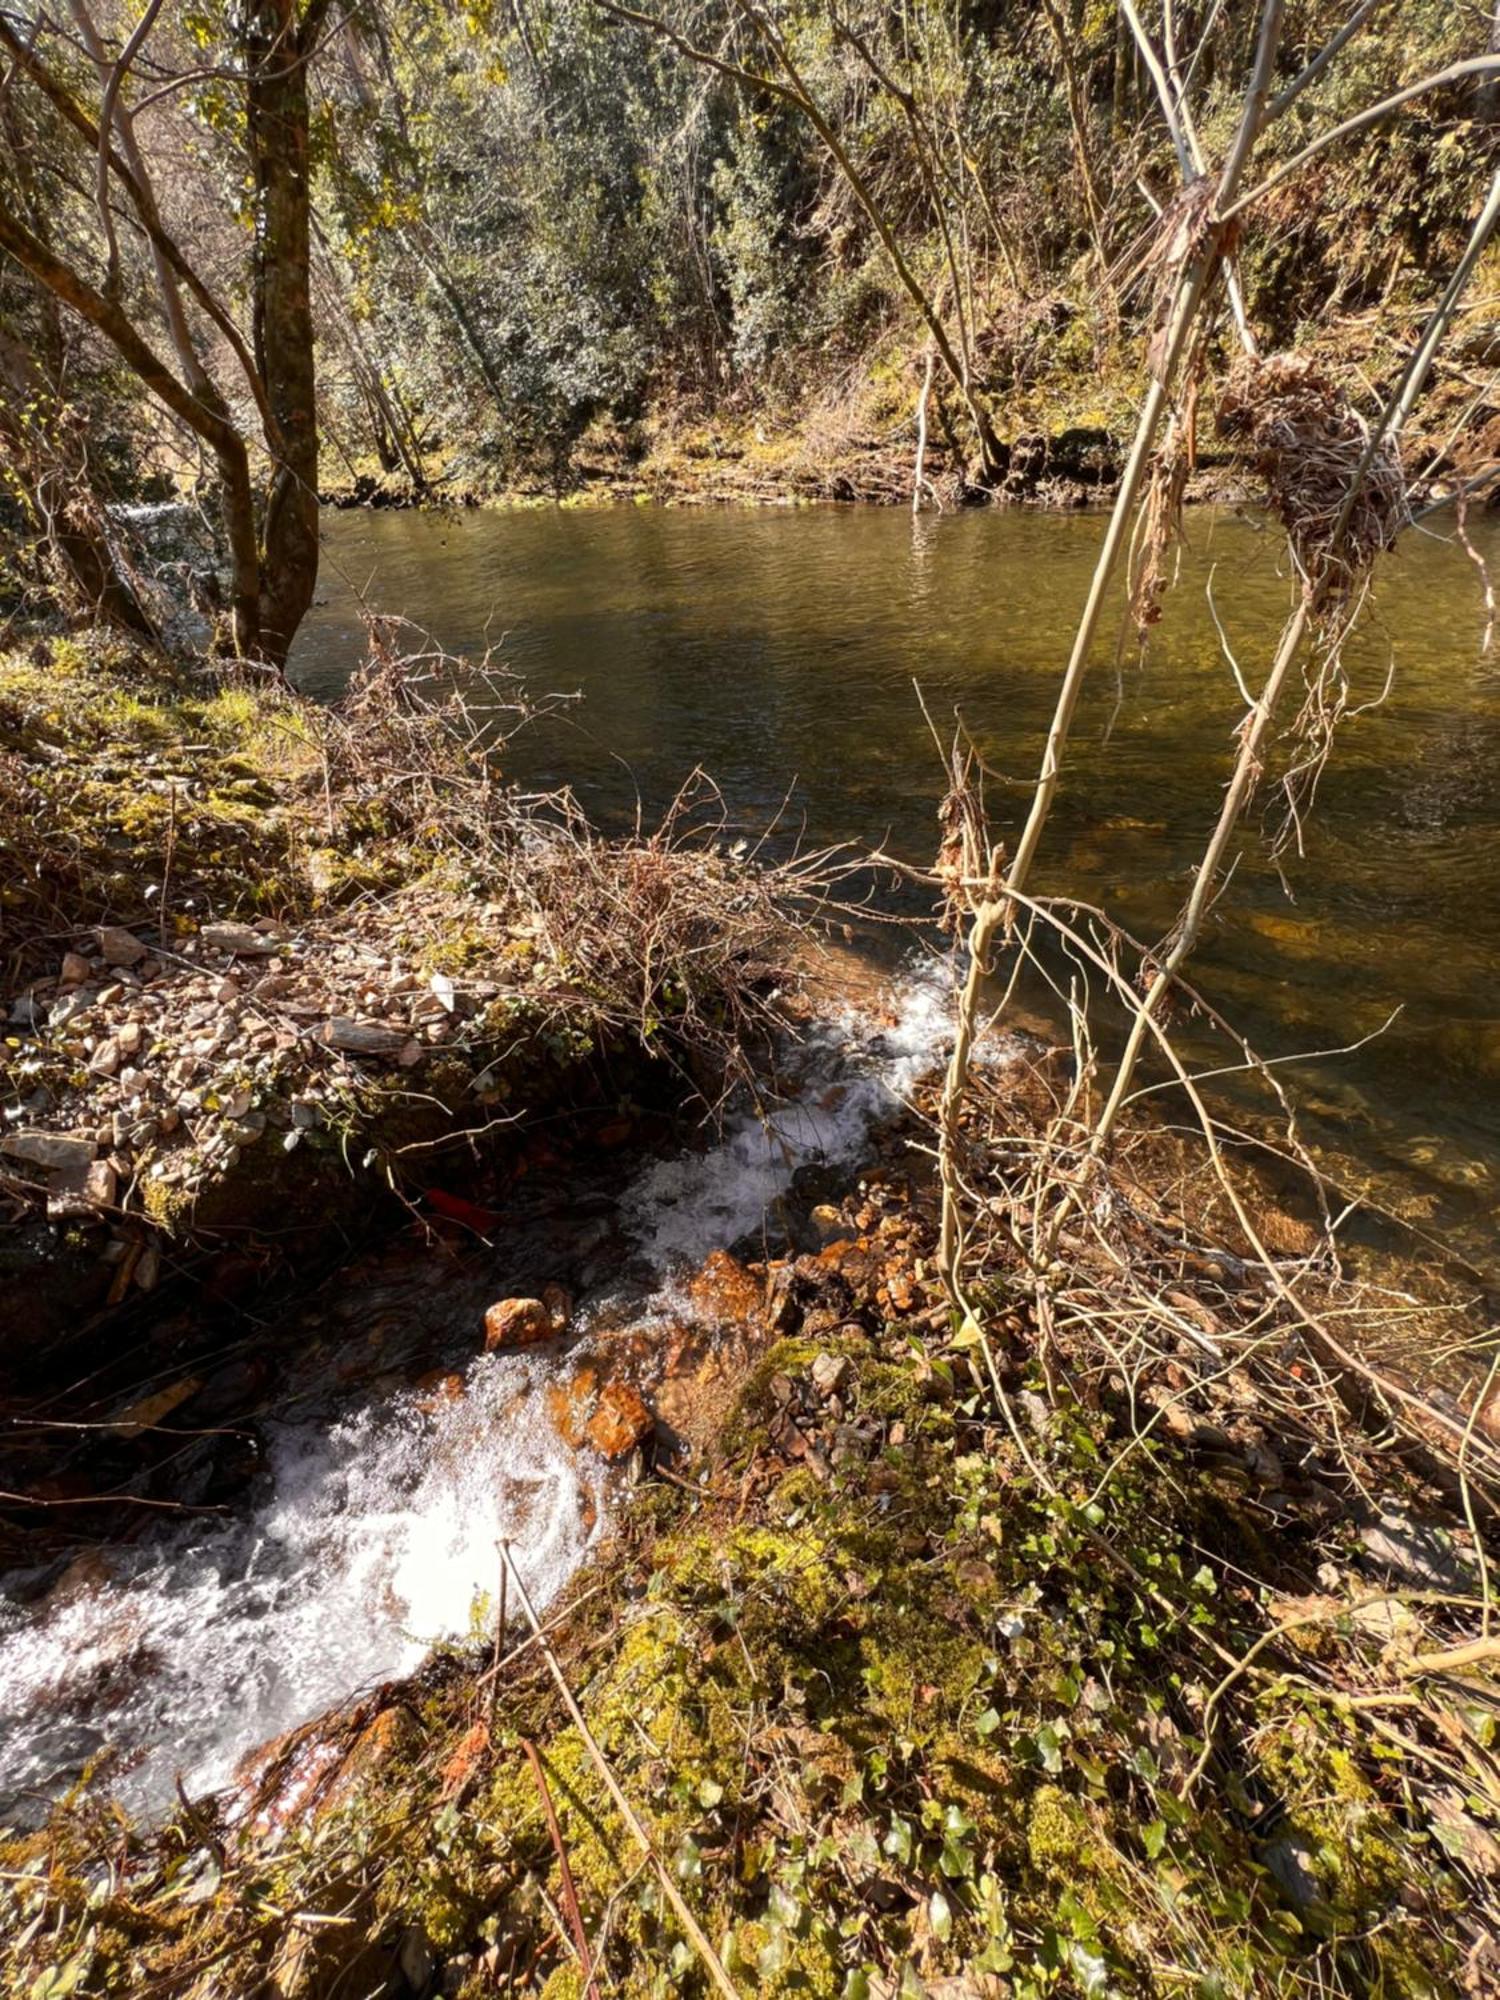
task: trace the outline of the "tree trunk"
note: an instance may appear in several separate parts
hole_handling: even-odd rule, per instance
[[[323,12],[311,7],[299,25],[294,0],[251,0],[245,15],[247,133],[256,189],[253,304],[255,349],[276,434],[276,460],[262,528],[259,652],[273,665],[283,668],[295,633],[312,599],[318,571],[318,444],[309,242],[310,209],[307,59]]]

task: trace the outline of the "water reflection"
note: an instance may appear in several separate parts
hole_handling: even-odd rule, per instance
[[[992,765],[991,805],[1000,822],[1018,822],[1102,529],[1098,517],[985,512],[913,519],[903,511],[713,512],[623,509],[603,512],[337,515],[326,521],[325,598],[300,638],[294,672],[310,690],[333,693],[359,652],[356,587],[464,649],[504,636],[504,658],[538,691],[582,689],[582,706],[533,730],[514,750],[517,775],[546,784],[568,780],[604,822],[660,809],[696,764],[709,769],[744,822],[769,820],[793,783],[791,823],[814,841],[886,842],[917,859],[931,854],[942,771],[913,683],[941,724],[959,709]],[[1284,884],[1265,851],[1285,804],[1274,782],[1261,788],[1237,871],[1203,944],[1198,975],[1216,1001],[1271,1055],[1344,1045],[1374,1033],[1399,1004],[1395,1025],[1359,1052],[1299,1071],[1312,1134],[1486,1256],[1500,1170],[1500,1004],[1495,991],[1500,939],[1500,669],[1478,654],[1484,616],[1473,565],[1442,538],[1413,536],[1385,568],[1349,663],[1352,705],[1390,696],[1345,724],[1299,853],[1284,856]],[[1036,886],[1101,902],[1139,935],[1159,937],[1181,902],[1227,777],[1242,707],[1225,644],[1252,687],[1262,678],[1290,591],[1276,534],[1251,517],[1205,512],[1189,518],[1190,548],[1147,659],[1102,640]],[[1500,524],[1485,522],[1478,538],[1500,560]]]

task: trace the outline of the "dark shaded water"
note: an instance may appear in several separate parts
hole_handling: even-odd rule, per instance
[[[451,648],[474,650],[493,640],[535,693],[580,690],[586,699],[568,718],[542,722],[515,747],[512,769],[529,783],[569,782],[603,824],[661,810],[696,764],[711,772],[746,827],[765,823],[790,789],[793,819],[813,843],[848,839],[930,859],[943,774],[913,683],[941,722],[958,706],[995,769],[1018,784],[990,791],[997,820],[1018,824],[1103,524],[1098,517],[989,512],[913,520],[898,511],[723,512],[618,509],[602,512],[336,514],[326,519],[324,598],[300,636],[293,672],[305,688],[333,695],[361,651],[355,597],[415,619]],[[1313,1138],[1393,1204],[1450,1232],[1487,1265],[1500,1184],[1500,654],[1480,655],[1483,609],[1473,565],[1447,540],[1415,534],[1387,566],[1350,659],[1356,702],[1379,696],[1395,663],[1390,698],[1344,725],[1299,857],[1286,859],[1287,893],[1268,858],[1264,833],[1280,812],[1270,786],[1196,969],[1209,995],[1272,1057],[1340,1047],[1396,1022],[1355,1053],[1306,1061],[1290,1071]],[[1246,517],[1203,513],[1190,518],[1192,548],[1143,668],[1102,645],[1034,886],[1099,901],[1141,936],[1159,937],[1179,906],[1218,803],[1242,706],[1212,622],[1208,586],[1248,683],[1259,684],[1288,597],[1277,533]],[[1478,539],[1500,563],[1500,523],[1487,522]]]

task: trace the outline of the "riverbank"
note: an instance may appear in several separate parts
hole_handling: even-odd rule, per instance
[[[266,686],[56,639],[5,663],[0,717],[35,866],[13,882],[12,1151],[19,1240],[52,1247],[10,1270],[11,1297],[38,1327],[50,1257],[122,1291],[14,1363],[48,1385],[10,1433],[6,1503],[50,1626],[8,1635],[38,1671],[26,1720],[56,1761],[141,1710],[159,1813],[173,1756],[212,1769],[239,1714],[264,1716],[274,1740],[164,1818],[119,1808],[128,1750],[0,1850],[5,1992],[296,1996],[583,1995],[582,1954],[615,1991],[845,1995],[1482,1993],[1494,1987],[1500,1793],[1485,1527],[1493,1457],[1485,1403],[1438,1403],[1393,1358],[1454,1348],[1473,1332],[1463,1306],[1346,1274],[1316,1226],[1191,1138],[1142,1116],[1042,1263],[1034,1163],[1070,1141],[1074,1051],[1019,1033],[989,1045],[962,1126],[963,1176],[978,1217],[969,1315],[954,1314],[937,1275],[930,1085],[946,1046],[945,982],[919,984],[901,1014],[866,989],[777,1076],[780,1123],[734,1122],[713,1150],[682,1149],[685,1071],[701,1103],[769,1050],[796,931],[792,876],[764,878],[710,841],[593,842],[566,813],[521,819],[391,629],[345,704],[316,712]],[[485,1565],[434,1627],[410,1607],[478,1519]],[[166,1132],[151,1079],[187,1061],[213,1077]],[[143,1190],[178,1154],[197,1176],[178,1215],[151,1215]],[[81,1186],[13,1138],[88,1138]],[[162,1502],[186,1572],[127,1513]],[[219,1062],[251,1064],[252,1101],[224,1100]],[[649,1240],[655,1289],[619,1287]],[[286,1404],[307,1411],[287,1479]],[[501,1593],[494,1540],[506,1537],[518,1568]],[[495,1074],[512,1094],[476,1108],[478,1079]],[[313,1183],[257,1172],[307,1157]],[[333,1385],[369,1400],[334,1421]]]
[[[444,452],[435,453],[427,490],[371,459],[353,462],[322,494],[323,504],[334,507],[601,505],[729,506],[912,505],[918,430],[909,407],[892,412],[878,391],[775,418],[726,410],[710,417],[671,410],[629,426],[599,420],[585,431],[562,464],[524,476],[479,472]],[[1130,431],[1053,419],[1050,425],[1020,429],[1002,448],[1003,471],[992,486],[975,485],[964,473],[962,457],[937,435],[922,448],[923,507],[935,512],[991,503],[1065,509],[1106,504],[1113,498]],[[1189,504],[1256,502],[1260,492],[1224,454],[1205,456],[1183,495]]]
[[[605,1991],[822,1995],[1261,1994],[1479,1994],[1493,1989],[1497,1863],[1491,1648],[1454,1646],[1485,1581],[1460,1509],[1357,1427],[1310,1450],[1309,1411],[1275,1407],[1259,1383],[1204,1366],[1200,1342],[1229,1309],[1265,1323],[1274,1289],[1252,1275],[1230,1309],[1225,1267],[1176,1263],[1178,1340],[1130,1383],[1045,1340],[1022,1293],[995,1294],[983,1311],[1004,1397],[934,1277],[935,1200],[917,1123],[896,1121],[835,1179],[804,1182],[763,1236],[681,1272],[675,1325],[619,1326],[532,1417],[583,1447],[605,1383],[633,1379],[654,1420],[624,1447],[637,1481],[591,1561],[534,1632],[517,1597],[546,1581],[519,1544],[515,1579],[475,1598],[472,1641],[442,1650],[415,1676],[370,1689],[245,1763],[234,1786],[154,1827],[127,1828],[84,1788],[37,1835],[8,1844],[1,1892],[20,1949],[3,1975],[18,1994],[48,1970],[81,1992],[318,1995],[585,1994],[584,1952]],[[1024,1132],[1057,1056],[1019,1043],[995,1083]],[[1191,1242],[1206,1219],[1189,1187],[1156,1161],[1125,1185],[1171,1192]]]
[[[558,1149],[604,1135],[620,1146],[662,1108],[697,1116],[741,1075],[757,1037],[782,1021],[793,907],[812,882],[742,866],[715,842],[712,798],[684,799],[666,827],[632,841],[598,842],[566,800],[520,805],[501,779],[503,733],[528,712],[524,694],[506,676],[472,677],[457,697],[446,663],[385,624],[345,701],[323,710],[236,669],[139,653],[95,634],[43,635],[0,658],[0,730],[7,840],[26,863],[7,880],[0,1326],[13,1423],[37,1407],[100,1430],[114,1448],[82,1455],[45,1428],[8,1446],[12,1525],[28,1517],[27,1495],[55,1510],[172,1503],[172,1452],[159,1427],[168,1410],[193,1411],[257,1302],[338,1262],[377,1224],[415,1211],[483,1232],[488,1203],[520,1172],[543,1123]]]

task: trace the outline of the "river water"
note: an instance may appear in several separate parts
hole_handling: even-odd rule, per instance
[[[900,510],[617,510],[328,515],[322,597],[298,641],[294,677],[316,694],[335,695],[361,650],[357,602],[406,614],[450,648],[474,652],[491,643],[536,694],[580,691],[578,707],[532,727],[511,750],[516,776],[543,786],[569,782],[603,824],[658,814],[695,765],[706,768],[748,830],[779,811],[814,844],[844,839],[930,860],[943,775],[915,686],[942,728],[958,707],[994,771],[989,803],[1001,827],[1017,823],[1036,765],[1058,678],[1104,525],[1100,516],[986,510],[913,520]],[[1349,661],[1352,706],[1390,695],[1342,729],[1299,854],[1277,875],[1265,835],[1282,818],[1278,793],[1268,784],[1197,964],[1198,982],[1267,1057],[1366,1045],[1289,1069],[1308,1135],[1348,1179],[1449,1238],[1490,1270],[1500,1168],[1500,651],[1481,654],[1485,612],[1476,568],[1450,539],[1416,531],[1382,570]],[[1213,614],[1249,685],[1259,685],[1289,596],[1279,533],[1261,518],[1217,509],[1189,515],[1189,550],[1144,662],[1102,643],[1034,887],[1097,902],[1147,942],[1171,925],[1217,807],[1243,709]],[[1500,520],[1476,526],[1478,547],[1500,564]]]

